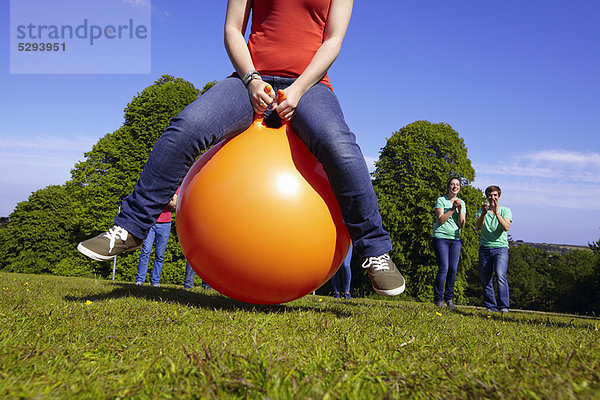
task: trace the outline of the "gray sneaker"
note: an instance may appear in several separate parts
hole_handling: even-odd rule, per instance
[[[450,309],[456,309],[456,307],[454,303],[453,304],[453,300],[446,300],[447,307]]]
[[[77,247],[77,250],[88,257],[98,261],[107,261],[124,252],[135,250],[143,245],[141,240],[131,235],[124,229],[115,225],[106,232],[92,238],[79,243]]]
[[[373,289],[380,295],[393,296],[401,294],[405,289],[405,280],[387,253],[377,257],[369,257],[363,262],[362,267],[366,269],[371,280]]]

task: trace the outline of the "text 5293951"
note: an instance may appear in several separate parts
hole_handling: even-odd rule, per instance
[[[66,51],[66,43],[64,42],[60,43],[56,42],[19,42],[18,45],[18,51],[35,52],[51,52]]]

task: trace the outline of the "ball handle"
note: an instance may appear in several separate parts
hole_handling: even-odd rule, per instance
[[[286,100],[286,96],[284,90],[280,89],[279,89],[277,93],[277,102],[280,103]]]
[[[286,96],[284,90],[280,88],[277,92],[277,102],[278,104],[286,100]],[[264,125],[264,114],[255,114],[254,121],[260,120]],[[272,86],[271,85],[267,83],[264,88],[265,93],[269,94],[272,90]],[[288,123],[288,121],[283,121],[282,119],[281,124],[284,125]]]

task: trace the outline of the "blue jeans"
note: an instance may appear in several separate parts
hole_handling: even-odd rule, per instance
[[[171,223],[157,223],[152,226],[143,242],[137,270],[136,282],[145,282],[151,250],[154,243],[156,240],[155,253],[155,257],[150,282],[153,285],[159,285],[161,273],[164,262],[164,255],[167,245],[171,228]]]
[[[238,77],[229,77],[218,83],[183,110],[171,123],[156,143],[133,191],[122,203],[121,211],[114,222],[136,237],[144,238],[164,207],[170,200],[201,151],[224,139],[232,137],[246,130],[252,123],[254,114],[246,87]],[[291,122],[292,128],[323,166],[340,207],[343,218],[358,254],[362,258],[381,255],[392,250],[389,234],[383,229],[376,196],[365,160],[354,135],[347,126],[340,106],[334,93],[325,85],[318,83],[305,92],[298,104]],[[292,83],[294,78],[262,77],[275,90],[284,89]]]
[[[493,248],[480,246],[479,251],[479,266],[480,276],[484,292],[484,304],[487,309],[494,311],[510,308],[509,299],[509,288],[507,278],[507,273],[509,253],[508,247],[503,247]],[[495,273],[498,281],[498,304],[496,300],[495,292],[493,282],[493,273]]]
[[[334,293],[341,294],[350,292],[351,278],[351,268],[352,248],[352,244],[341,266],[331,278],[331,282],[333,289]]]
[[[189,263],[187,262],[186,261],[186,266],[184,282],[184,288],[188,289],[192,288],[194,284],[195,272],[191,267]]]
[[[434,249],[438,265],[438,270],[434,286],[434,302],[453,300],[454,295],[454,289],[461,249],[461,241],[457,239],[434,238],[433,241]]]

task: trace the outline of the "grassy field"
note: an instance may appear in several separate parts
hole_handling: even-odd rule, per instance
[[[432,304],[364,299],[342,301],[313,295],[280,306],[251,306],[199,288],[189,291],[173,286],[155,288],[100,280],[0,273],[0,398],[72,399],[135,398],[364,399],[377,398],[454,399],[472,398],[581,399],[600,398],[600,320],[515,312],[504,316],[470,308],[459,308],[456,312],[435,309]]]

